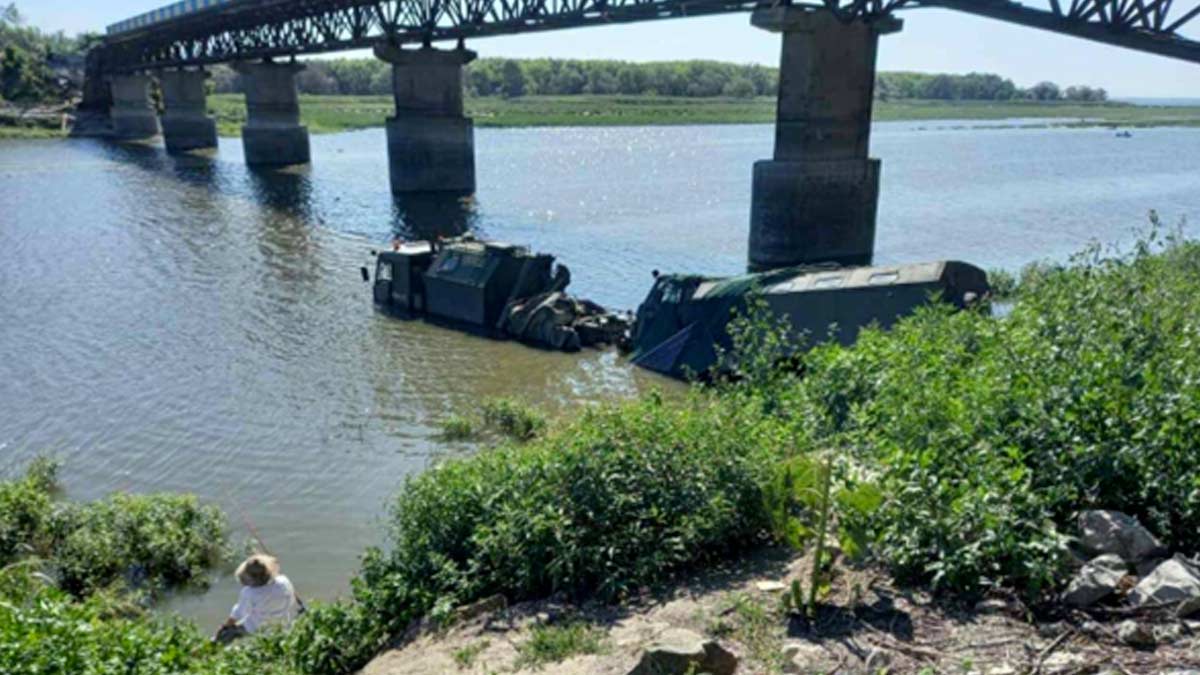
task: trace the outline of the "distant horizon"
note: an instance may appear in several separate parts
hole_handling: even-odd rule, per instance
[[[921,8],[897,13],[906,22],[903,31],[880,39],[879,71],[963,74],[971,72],[996,73],[1025,89],[1041,81],[1105,88],[1113,99],[1144,98],[1186,98],[1200,96],[1200,65],[941,9]],[[560,30],[473,40],[468,45],[485,57],[516,58],[604,59],[637,62],[707,60],[778,67],[779,37],[751,27],[747,13]],[[66,0],[20,0],[15,4],[30,24],[51,32],[102,32],[107,25],[168,4],[165,0],[112,0],[99,7]],[[356,50],[312,58],[370,57],[368,50]]]

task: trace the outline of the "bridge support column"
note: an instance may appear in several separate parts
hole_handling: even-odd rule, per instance
[[[870,264],[873,257],[881,162],[868,156],[878,36],[900,30],[902,22],[890,17],[841,23],[831,12],[797,7],[779,7],[754,11],[751,21],[754,26],[783,35],[774,157],[754,165],[750,231],[749,262],[752,271],[828,261],[849,265]]]
[[[474,128],[472,120],[464,115],[463,98],[464,66],[476,58],[475,52],[464,49],[440,50],[429,47],[407,50],[392,45],[380,45],[375,48],[376,57],[392,64],[396,114],[386,121],[391,187],[394,194],[437,192],[468,194],[475,192]]]
[[[150,95],[151,77],[141,74],[112,76],[111,81],[112,106],[110,115],[113,131],[113,137],[119,140],[137,140],[155,137],[160,133],[159,120]]]
[[[246,161],[249,166],[282,166],[307,163],[312,159],[308,129],[300,124],[300,110],[296,75],[306,67],[301,63],[235,63],[233,68],[243,76],[248,109],[247,122],[243,127],[242,134]]]
[[[214,148],[218,146],[216,122],[207,113],[205,83],[210,75],[205,71],[169,70],[160,73],[159,78],[163,93],[165,111],[161,120],[166,149],[170,153],[180,153],[202,149]]]

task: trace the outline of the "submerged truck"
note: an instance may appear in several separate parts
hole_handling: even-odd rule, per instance
[[[530,344],[571,352],[589,346],[614,343],[628,332],[628,320],[610,313],[594,303],[572,297],[564,292],[570,281],[570,271],[548,254],[532,253],[528,248],[500,242],[487,242],[469,236],[443,241],[396,242],[390,250],[376,253],[373,293],[377,308],[403,317],[420,318],[492,337],[517,339]],[[370,270],[362,268],[364,281],[371,281]]]
[[[634,364],[676,378],[708,375],[718,364],[720,351],[733,347],[727,328],[736,311],[744,311],[751,296],[760,294],[773,315],[787,318],[795,335],[806,339],[797,341],[797,348],[833,339],[847,345],[853,342],[863,328],[873,324],[886,328],[937,298],[961,309],[979,304],[991,295],[985,271],[958,260],[886,267],[795,267],[729,278],[718,278],[690,275],[658,275],[647,298],[640,306],[626,347]]]

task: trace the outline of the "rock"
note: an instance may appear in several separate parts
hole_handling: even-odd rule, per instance
[[[1200,574],[1189,560],[1180,555],[1176,556],[1161,563],[1147,576],[1140,581],[1129,594],[1129,599],[1133,605],[1139,607],[1149,604],[1181,602],[1200,597]]]
[[[1125,644],[1135,647],[1151,647],[1155,645],[1155,637],[1153,631],[1148,627],[1134,620],[1127,620],[1118,625],[1117,632],[1118,638]]]
[[[1045,623],[1037,626],[1037,632],[1040,637],[1047,639],[1055,639],[1068,630],[1067,624],[1061,621],[1057,621],[1052,623]]]
[[[1156,644],[1171,644],[1180,640],[1183,635],[1183,630],[1179,624],[1166,624],[1156,626],[1152,629]]]
[[[1126,563],[1135,564],[1149,558],[1169,556],[1169,551],[1147,530],[1133,517],[1117,511],[1094,510],[1083,512],[1078,519],[1082,545],[1095,555],[1112,553],[1120,556]]]
[[[1125,561],[1117,554],[1109,553],[1096,557],[1084,565],[1072,579],[1062,597],[1062,601],[1071,607],[1080,608],[1088,607],[1113,594],[1128,571]]]
[[[1002,614],[1010,612],[1012,608],[1009,602],[1003,599],[994,598],[992,599],[987,599],[977,602],[974,607],[974,611],[979,614]]]
[[[1019,672],[1016,668],[1008,664],[1000,664],[990,667],[987,671],[987,675],[1015,675]]]
[[[1176,609],[1175,613],[1177,618],[1185,618],[1193,616],[1198,612],[1200,612],[1200,597],[1196,597],[1187,599],[1180,603]]]
[[[787,585],[781,582],[775,581],[762,581],[756,583],[755,586],[758,591],[768,593],[779,592],[787,589]]]
[[[672,629],[661,634],[655,642],[646,649],[637,665],[630,671],[628,675],[682,675],[699,672],[708,673],[712,675],[731,675],[737,670],[738,658],[714,641],[706,641],[699,635],[686,629]]]
[[[825,649],[819,645],[809,642],[788,642],[783,649],[784,661],[783,672],[796,675],[813,673],[820,670],[819,665],[825,660],[826,654]]]
[[[471,604],[460,607],[455,610],[455,616],[458,621],[463,622],[469,621],[485,614],[489,614],[507,609],[507,601],[505,597],[497,594],[483,599]]]

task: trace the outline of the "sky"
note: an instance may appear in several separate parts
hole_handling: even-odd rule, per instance
[[[1075,84],[1104,87],[1112,96],[1200,98],[1200,65],[939,9],[918,9],[900,13],[906,24],[901,32],[880,38],[879,69],[961,73],[974,71],[998,73],[1025,87],[1046,79],[1065,86]],[[778,65],[779,37],[750,27],[748,14],[725,15],[568,30],[475,40],[467,45],[484,57],[534,58],[599,58],[636,61],[699,59]],[[31,23],[47,30],[100,31],[108,24],[168,4],[165,0],[16,0],[18,7]],[[1199,26],[1188,31],[1193,35],[1200,33]]]

